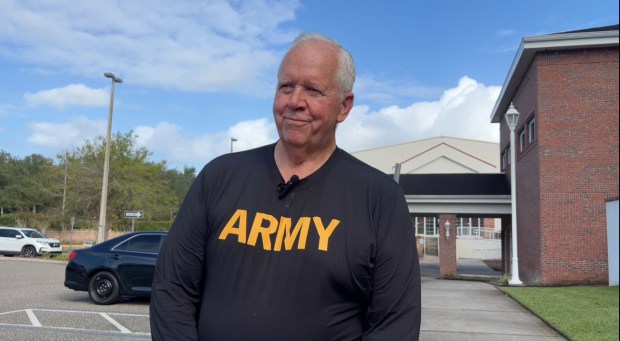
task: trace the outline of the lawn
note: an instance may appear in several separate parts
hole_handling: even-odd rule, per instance
[[[563,334],[571,340],[575,341],[610,340],[619,340],[619,286],[610,287],[592,286],[576,286],[574,287],[500,287],[501,290],[520,303]]]

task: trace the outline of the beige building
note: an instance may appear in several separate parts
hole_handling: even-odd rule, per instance
[[[351,153],[357,158],[388,174],[393,174],[397,163],[401,165],[400,174],[407,174],[484,173],[500,173],[500,156],[499,143],[443,136],[436,137],[394,145],[364,150]]]
[[[510,198],[509,187],[504,174],[500,172],[500,160],[499,143],[442,136],[360,151],[352,153],[355,157],[388,174],[394,174],[397,164],[401,165],[398,180],[403,188],[418,240],[424,256],[438,256],[441,252],[440,236],[444,235],[447,240],[455,242],[456,258],[501,259],[501,228],[502,220],[510,211]],[[451,221],[453,239],[445,234],[446,220]]]

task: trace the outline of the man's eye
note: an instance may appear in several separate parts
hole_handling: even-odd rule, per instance
[[[281,85],[279,89],[280,91],[285,93],[289,93],[293,91],[293,86],[285,84],[283,85]]]
[[[307,88],[306,90],[309,94],[313,96],[317,96],[322,95],[322,92],[319,90],[315,88]]]

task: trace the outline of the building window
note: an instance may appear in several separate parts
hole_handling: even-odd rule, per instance
[[[457,219],[457,235],[459,238],[470,239],[501,239],[501,221],[499,222],[499,226],[495,226],[495,222],[493,218],[471,217],[461,217]],[[486,219],[488,219],[489,224],[485,225]]]
[[[523,152],[525,150],[526,146],[526,134],[525,129],[522,129],[519,133],[519,152]]]
[[[480,239],[482,236],[484,228],[482,224],[483,220],[484,219],[478,218],[467,217],[467,218],[462,217],[457,220],[457,236],[468,238],[476,239]]]
[[[426,235],[430,235],[432,236],[439,235],[437,227],[436,217],[425,217],[424,220],[425,218]]]
[[[502,167],[505,171],[510,165],[510,157],[511,159],[510,152],[510,146],[508,146],[504,151],[502,154],[502,160],[501,158],[502,165]]]
[[[414,223],[416,234],[417,235],[424,235],[424,231],[423,218],[419,217],[414,217]]]
[[[535,141],[536,135],[536,123],[535,118],[532,118],[528,123],[528,129],[529,143],[533,143]]]
[[[457,219],[457,236],[469,238],[471,235],[471,221],[470,223],[471,218],[461,218]]]
[[[416,231],[416,235],[437,236],[439,235],[439,230],[437,224],[437,218],[432,216],[423,217],[419,216],[415,216],[417,217],[413,217],[415,230]]]

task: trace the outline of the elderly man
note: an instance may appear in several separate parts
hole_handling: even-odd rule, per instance
[[[281,62],[273,107],[279,138],[276,143],[252,150],[221,156],[205,166],[190,189],[159,255],[150,308],[152,336],[154,340],[386,340],[418,340],[420,325],[420,279],[414,232],[402,190],[390,177],[361,162],[336,146],[336,126],[346,119],[354,103],[353,84],[356,75],[352,56],[336,42],[321,35],[307,34],[297,38]]]

